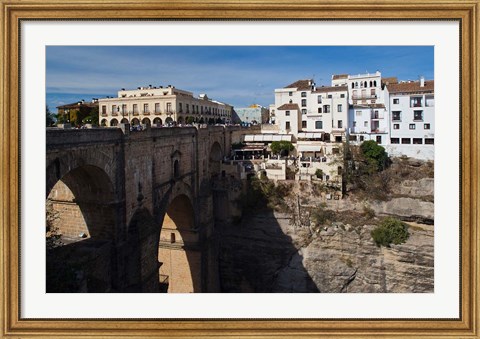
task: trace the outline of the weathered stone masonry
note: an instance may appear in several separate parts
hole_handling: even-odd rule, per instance
[[[55,212],[55,224],[64,236],[66,245],[57,250],[59,259],[73,261],[83,277],[82,291],[113,292],[154,292],[168,289],[172,292],[218,292],[217,255],[213,238],[214,208],[211,179],[219,174],[221,161],[226,151],[230,149],[233,134],[238,134],[238,129],[213,126],[205,129],[187,128],[153,128],[142,131],[130,132],[115,128],[106,128],[79,130],[47,129],[46,178],[46,195]]]

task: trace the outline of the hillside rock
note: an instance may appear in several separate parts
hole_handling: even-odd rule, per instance
[[[400,292],[404,293],[417,292],[433,292],[433,226],[429,226],[410,228],[410,236],[405,244],[394,245],[390,248],[380,248],[375,245],[370,234],[374,226],[353,226],[336,223],[311,234],[308,228],[296,228],[291,225],[288,216],[283,214],[266,213],[245,219],[239,226],[224,226],[222,231],[220,267],[222,290],[226,292],[316,292],[331,293],[354,292]]]

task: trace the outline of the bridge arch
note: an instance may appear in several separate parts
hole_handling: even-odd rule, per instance
[[[107,173],[97,166],[89,165],[81,165],[63,174],[47,193],[47,291],[54,292],[112,292],[113,267],[112,260],[115,226],[115,213],[114,206],[115,196],[113,186]],[[52,245],[52,237],[59,237],[59,242]]]
[[[211,176],[215,176],[219,174],[220,172],[221,166],[221,162],[223,158],[223,152],[222,148],[219,143],[216,140],[211,146],[209,156],[209,164],[210,174]]]
[[[158,260],[160,264],[159,273],[160,290],[164,292],[175,293],[192,293],[201,291],[201,263],[202,257],[199,242],[199,235],[195,220],[195,211],[190,197],[185,194],[178,194],[169,201],[169,202],[162,220],[159,238],[158,255]]]

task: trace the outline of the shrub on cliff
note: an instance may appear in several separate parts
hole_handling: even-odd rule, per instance
[[[408,226],[399,220],[392,217],[388,217],[383,220],[381,224],[370,233],[372,237],[378,247],[383,246],[388,247],[392,244],[399,244],[403,243],[408,239],[409,235],[408,230]]]

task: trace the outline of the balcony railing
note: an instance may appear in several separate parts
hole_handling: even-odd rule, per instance
[[[111,112],[111,115],[114,116],[118,116],[118,114],[115,110],[115,112]]]
[[[362,100],[373,99],[377,99],[377,95],[375,94],[376,95],[369,94],[371,95],[366,94],[368,95],[353,95],[352,98],[354,100]]]
[[[150,111],[148,109],[147,111],[143,111],[143,115],[150,115]]]
[[[372,128],[371,131],[373,133],[386,133],[386,132],[385,128]]]
[[[379,113],[371,113],[371,119],[384,119],[384,115]]]

